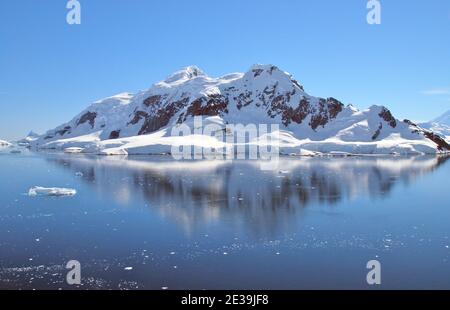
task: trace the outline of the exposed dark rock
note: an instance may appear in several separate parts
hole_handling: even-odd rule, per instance
[[[262,74],[264,71],[263,69],[254,69],[251,71],[255,74],[254,75],[255,78]]]
[[[304,89],[302,85],[296,80],[292,78],[291,79],[292,83],[302,90],[303,92],[304,90]]]
[[[278,69],[276,66],[271,66],[269,70],[269,73],[272,74],[273,72],[274,71]]]
[[[117,139],[121,136],[120,135],[121,130],[114,130],[116,131],[112,131],[109,136],[109,139]]]
[[[186,121],[187,116],[214,116],[219,115],[223,113],[228,113],[228,105],[229,101],[228,98],[220,94],[212,95],[201,97],[193,101],[189,107],[186,114],[185,119]]]
[[[312,114],[310,123],[311,129],[316,130],[320,126],[324,127],[328,122],[336,117],[342,110],[344,105],[336,99],[332,98],[325,99],[321,98],[319,100],[318,111],[314,107],[310,113]]]
[[[148,113],[147,113],[143,111],[136,111],[133,118],[128,124],[128,125],[130,124],[134,125],[138,123],[141,119],[144,119],[148,117]]]
[[[167,126],[171,118],[183,108],[191,100],[187,97],[178,101],[172,102],[168,104],[164,107],[157,110],[156,113],[151,113],[153,114],[147,116],[143,125],[138,134],[142,135],[150,133],[160,129],[165,126]]]
[[[440,136],[428,131],[424,131],[424,135],[429,139],[438,145],[438,150],[442,151],[447,150],[445,151],[450,151],[450,145],[441,137]]]
[[[80,119],[78,120],[77,125],[83,124],[87,122],[91,125],[92,129],[94,127],[96,116],[97,118],[97,113],[95,112],[88,112],[83,115],[82,115]]]
[[[250,105],[253,101],[253,99],[251,99],[252,93],[251,91],[246,91],[246,92],[239,94],[239,96],[234,98],[236,101],[237,108],[240,110],[243,107]]]
[[[396,128],[397,124],[396,120],[395,119],[392,115],[390,111],[387,108],[383,107],[381,112],[379,114],[380,117],[389,124],[392,128]]]
[[[160,95],[154,95],[144,100],[143,104],[148,107],[155,104],[160,102],[162,98],[162,96]]]
[[[62,136],[67,133],[69,132],[70,134],[71,127],[69,126],[67,126],[62,129],[58,131],[56,131],[56,134],[60,134],[58,135]]]
[[[372,137],[372,140],[376,140],[379,136],[383,127],[382,123],[380,122],[378,129],[376,131]]]
[[[413,122],[407,119],[406,118],[403,122],[411,126],[413,126],[418,127],[416,126],[418,125]]]

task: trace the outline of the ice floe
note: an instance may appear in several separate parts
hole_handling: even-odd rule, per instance
[[[36,186],[29,189],[28,194],[30,196],[36,196],[40,195],[49,196],[72,196],[76,195],[77,191],[75,189],[65,188],[55,188],[57,187],[49,188],[48,188]]]

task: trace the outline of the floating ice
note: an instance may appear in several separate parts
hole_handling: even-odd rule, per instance
[[[77,147],[69,147],[64,149],[64,153],[81,153],[84,149],[85,148]]]
[[[82,177],[85,175],[81,172],[76,172],[75,175],[77,177]]]
[[[28,194],[30,196],[44,195],[51,196],[72,196],[76,195],[77,191],[75,189],[65,188],[48,188],[35,186],[29,189]]]
[[[133,270],[133,267],[125,267],[124,270],[129,271]]]

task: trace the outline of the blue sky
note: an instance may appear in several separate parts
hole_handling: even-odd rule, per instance
[[[405,0],[382,0],[382,24],[374,26],[366,23],[366,1],[298,0],[192,0],[188,1],[174,0],[79,0],[82,7],[82,25],[67,25],[66,20],[66,0],[2,0],[0,5],[0,138],[12,139],[23,136],[31,129],[41,132],[67,121],[93,101],[124,91],[134,92],[147,88],[181,67],[195,64],[211,76],[218,76],[231,72],[244,72],[254,63],[272,63],[289,72],[305,86],[306,91],[315,96],[332,96],[362,109],[376,103],[388,106],[396,117],[417,120],[430,120],[450,109],[450,0],[409,1]]]

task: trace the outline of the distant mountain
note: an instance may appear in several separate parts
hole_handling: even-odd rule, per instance
[[[193,116],[203,116],[206,123],[213,123],[224,128],[228,124],[279,124],[281,132],[280,139],[283,153],[303,154],[307,152],[322,153],[342,152],[364,154],[387,154],[391,153],[414,154],[448,152],[450,147],[441,137],[407,120],[403,121],[397,120],[385,106],[373,106],[365,110],[359,110],[351,105],[346,106],[335,98],[321,98],[312,96],[306,93],[302,85],[289,74],[272,65],[254,65],[247,73],[235,73],[212,79],[194,65],[174,73],[165,80],[155,84],[150,89],[134,94],[124,93],[95,102],[67,123],[50,130],[31,143],[33,147],[40,149],[61,149],[79,147],[80,151],[102,154],[143,154],[169,152],[174,140],[170,135],[172,127],[186,124],[193,127]],[[201,145],[216,144],[217,140],[212,137],[199,138],[192,135],[184,138],[181,143],[191,145]]]
[[[439,117],[429,122],[424,123],[420,123],[419,126],[428,130],[432,131],[437,134],[443,137],[450,143],[450,110],[445,113]]]
[[[26,137],[16,142],[20,145],[23,146],[27,146],[32,142],[39,139],[40,137],[40,135],[32,131],[30,131]]]
[[[432,122],[437,123],[448,126],[450,127],[450,110],[448,111],[439,117],[432,121]]]
[[[1,140],[0,138],[0,146],[9,146],[12,145],[8,142],[4,140]]]

